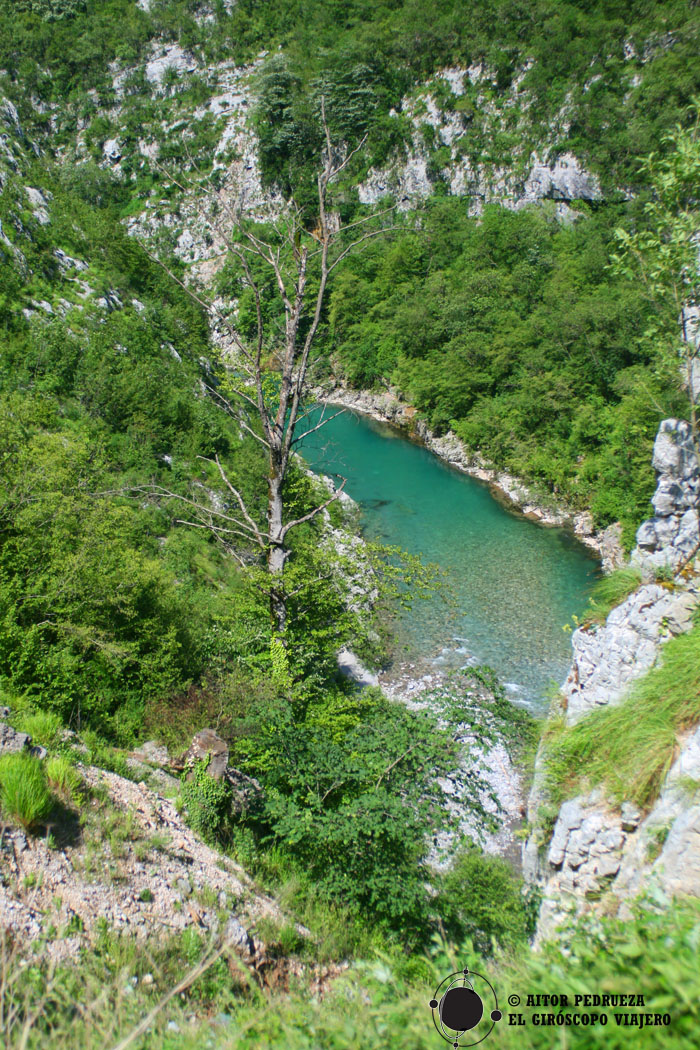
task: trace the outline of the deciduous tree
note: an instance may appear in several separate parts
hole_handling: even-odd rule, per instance
[[[290,516],[285,487],[292,456],[302,440],[322,427],[334,414],[315,417],[305,401],[311,353],[319,333],[331,274],[353,250],[386,230],[380,220],[391,208],[343,226],[331,203],[331,189],[364,145],[364,139],[352,151],[333,143],[322,104],[323,148],[317,175],[316,213],[311,219],[291,199],[278,217],[262,225],[248,221],[240,200],[232,202],[230,191],[214,189],[214,209],[198,208],[199,219],[233,264],[239,287],[239,305],[247,294],[253,321],[243,326],[235,312],[229,313],[176,276],[182,286],[224,327],[234,347],[233,371],[241,377],[230,397],[227,389],[210,388],[210,393],[222,409],[238,418],[246,431],[265,448],[268,462],[266,521],[258,519],[217,457],[216,465],[237,509],[232,513],[207,506],[204,524],[220,538],[245,537],[257,544],[265,556],[269,580],[271,621],[276,635],[284,642],[287,623],[287,600],[283,575],[290,552],[288,541],[290,531],[313,519],[337,499],[345,486],[345,480],[326,498],[299,516]],[[185,192],[193,192],[194,184],[172,179]],[[241,411],[241,403],[247,406],[247,415]]]

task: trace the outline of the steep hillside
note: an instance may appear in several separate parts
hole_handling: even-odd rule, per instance
[[[592,5],[530,3],[516,15],[507,4],[480,2],[464,20],[460,5],[448,0],[429,16],[419,3],[342,5],[238,5],[168,2],[65,5],[58,2],[7,8],[3,86],[47,157],[60,159],[64,175],[76,166],[84,186],[112,172],[116,207],[130,232],[180,260],[226,310],[236,298],[235,283],[225,270],[226,201],[261,219],[275,215],[291,191],[302,208],[311,208],[321,141],[317,124],[323,97],[332,137],[353,147],[366,135],[336,194],[339,214],[349,222],[382,202],[398,205],[394,233],[378,240],[347,266],[333,293],[324,338],[324,368],[356,387],[395,386],[438,434],[452,427],[472,450],[579,511],[590,509],[599,528],[621,520],[628,549],[651,493],[647,464],[659,419],[685,410],[660,346],[674,341],[674,309],[649,302],[646,288],[613,268],[617,231],[644,228],[650,179],[638,163],[647,153],[674,149],[666,137],[676,123],[690,127],[699,23],[695,9],[684,2]]]
[[[483,1018],[505,1046],[695,1047],[698,1022],[700,704],[698,626],[698,454],[693,393],[700,287],[696,248],[700,167],[700,11],[693,0],[474,0],[0,0],[0,699],[0,927],[0,1031],[7,1046],[164,1049],[280,1046],[377,1049],[392,1041],[436,1045],[427,991],[464,966],[491,975],[501,1007]],[[523,872],[481,849],[511,850],[533,724],[486,671],[468,669],[448,687],[391,698],[365,668],[362,690],[342,671],[382,662],[397,600],[410,601],[435,582],[418,560],[360,537],[356,511],[332,481],[315,478],[291,444],[286,474],[275,474],[274,442],[290,423],[284,395],[299,380],[303,420],[318,392],[410,422],[413,434],[551,522],[574,521],[609,562],[632,558],[600,583],[573,634],[573,665],[540,742],[526,830]],[[291,534],[277,544],[285,588],[271,570],[271,494],[277,480]],[[539,1022],[530,991],[581,997],[560,1020]],[[590,1021],[585,995],[601,991],[634,999],[607,1022]],[[292,349],[312,331],[308,384],[283,362],[294,314]],[[325,286],[328,242],[335,263],[315,318],[308,298]],[[335,171],[319,198],[318,171]]]

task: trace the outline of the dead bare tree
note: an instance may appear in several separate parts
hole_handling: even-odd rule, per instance
[[[189,501],[198,511],[198,521],[187,523],[208,528],[220,538],[244,535],[260,547],[266,559],[269,585],[271,623],[276,634],[284,643],[287,625],[287,600],[284,583],[284,568],[290,553],[288,538],[290,531],[313,519],[338,498],[345,485],[345,478],[330,496],[299,517],[290,518],[285,500],[285,484],[295,446],[327,423],[336,413],[313,420],[304,403],[311,352],[318,335],[331,274],[349,254],[373,237],[385,233],[388,227],[367,228],[368,224],[394,210],[389,208],[344,226],[331,209],[329,194],[331,186],[365,144],[364,138],[354,150],[339,148],[332,143],[323,103],[321,107],[324,143],[317,179],[317,214],[314,229],[308,230],[300,210],[292,200],[281,217],[268,223],[275,237],[263,236],[259,227],[247,222],[239,203],[232,204],[225,191],[214,190],[217,215],[198,208],[200,220],[217,234],[226,254],[237,262],[241,284],[251,291],[255,316],[252,336],[244,336],[237,325],[211,300],[174,274],[167,264],[148,252],[198,304],[225,327],[236,350],[244,381],[235,393],[257,417],[259,429],[243,416],[235,401],[209,386],[209,393],[225,411],[236,417],[247,432],[266,449],[268,465],[266,522],[256,521],[242,495],[217,458],[216,466],[238,509],[235,516]],[[264,286],[271,280],[285,315],[281,332],[266,319]],[[193,193],[200,184],[177,178],[161,169],[183,193]],[[276,361],[277,393],[272,399],[269,392],[269,357]]]

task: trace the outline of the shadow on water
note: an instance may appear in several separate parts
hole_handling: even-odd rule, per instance
[[[363,503],[363,508],[371,510],[378,510],[381,508],[389,505],[391,501],[384,499],[370,499]]]

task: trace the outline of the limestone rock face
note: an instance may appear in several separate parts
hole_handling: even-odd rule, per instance
[[[340,672],[359,686],[377,686],[379,682],[378,676],[365,667],[354,653],[346,648],[342,648],[337,655],[337,661]]]
[[[557,201],[555,216],[563,222],[573,221],[576,215],[568,203],[580,200],[598,200],[603,196],[598,178],[586,169],[580,159],[570,152],[556,155],[557,126],[564,115],[559,114],[537,152],[530,152],[528,147],[516,147],[509,160],[485,162],[469,148],[470,136],[479,125],[487,137],[507,128],[512,132],[513,106],[517,104],[524,119],[529,105],[528,93],[520,94],[528,66],[520,70],[507,94],[494,95],[494,72],[483,65],[472,65],[469,69],[453,68],[442,70],[426,83],[418,96],[403,98],[400,111],[411,123],[411,143],[405,157],[382,168],[372,168],[358,189],[360,202],[372,205],[389,195],[395,200],[399,210],[405,210],[431,195],[439,179],[452,195],[467,198],[469,214],[479,215],[487,203],[496,202],[514,211],[540,200]],[[475,92],[472,112],[466,113],[437,103],[435,88],[441,80],[442,91],[446,82],[456,100],[464,94],[467,81]],[[441,170],[433,170],[434,157],[425,141],[426,128],[432,131],[428,137],[450,151]],[[390,116],[398,117],[397,111],[392,110]],[[566,131],[565,118],[560,130]]]
[[[543,867],[544,891],[538,927],[538,939],[547,939],[565,918],[593,910],[602,896],[607,895],[609,902],[617,903],[620,915],[628,914],[628,902],[646,891],[670,897],[680,895],[700,896],[700,796],[694,784],[700,779],[700,732],[699,728],[683,742],[678,758],[667,775],[661,794],[645,818],[631,802],[624,802],[619,811],[607,804],[599,792],[569,800],[561,807]]]
[[[561,807],[549,843],[542,842],[542,830],[533,832],[523,850],[523,869],[526,880],[540,885],[543,894],[537,938],[547,938],[570,913],[579,914],[612,904],[624,916],[628,902],[647,890],[667,896],[700,893],[700,727],[678,742],[679,753],[652,808],[645,814],[629,800],[616,807],[598,791],[566,801]],[[621,703],[634,683],[656,663],[667,640],[690,629],[700,601],[700,579],[691,571],[698,551],[698,506],[700,502],[700,468],[690,425],[670,418],[661,424],[654,447],[653,464],[658,476],[653,504],[656,515],[640,527],[631,560],[647,581],[610,613],[605,624],[577,630],[573,636],[573,665],[562,692],[567,723],[574,724],[600,706]],[[546,754],[540,748],[528,810],[529,821],[536,829],[546,796]],[[656,583],[660,569],[675,579]]]
[[[176,44],[172,44],[159,49],[155,50],[151,60],[146,64],[145,71],[146,78],[152,83],[161,87],[167,71],[172,70],[179,75],[188,72],[194,72],[197,67],[196,61],[190,53],[186,52]]]
[[[50,220],[48,209],[48,202],[44,193],[33,187],[25,187],[25,191],[30,203],[35,219],[42,225],[47,225]]]
[[[121,160],[122,152],[118,139],[107,139],[103,145],[103,154],[107,162],[111,165],[115,165]]]
[[[619,702],[632,683],[652,667],[663,644],[675,635],[689,630],[700,596],[697,581],[677,582],[671,591],[658,583],[647,582],[611,612],[605,625],[579,629],[572,635],[573,664],[563,689],[567,721],[572,724],[599,705]],[[629,559],[649,582],[661,571],[678,572],[699,550],[698,509],[700,498],[700,466],[689,423],[668,418],[661,423],[654,447],[653,465],[658,477],[653,503],[656,515],[642,524],[637,533],[637,546]]]
[[[700,501],[700,464],[693,440],[691,427],[687,422],[669,418],[662,422],[654,447],[653,465],[657,475],[657,489],[652,501],[655,515],[641,525],[637,533],[637,548],[632,555],[632,563],[639,566],[648,577],[661,567],[676,571],[697,551],[700,544],[698,509]]]
[[[614,704],[621,699],[631,684],[649,670],[655,662],[661,645],[672,637],[689,629],[698,600],[695,590],[670,591],[659,584],[645,584],[611,612],[605,625],[576,630],[572,639],[574,656],[571,670],[562,690],[566,703],[566,720],[571,725],[600,705]]]
[[[596,177],[584,169],[582,163],[572,154],[566,152],[550,163],[546,163],[535,157],[531,171],[525,182],[523,203],[543,199],[551,199],[571,202],[577,200],[595,200],[601,197],[600,185]]]

